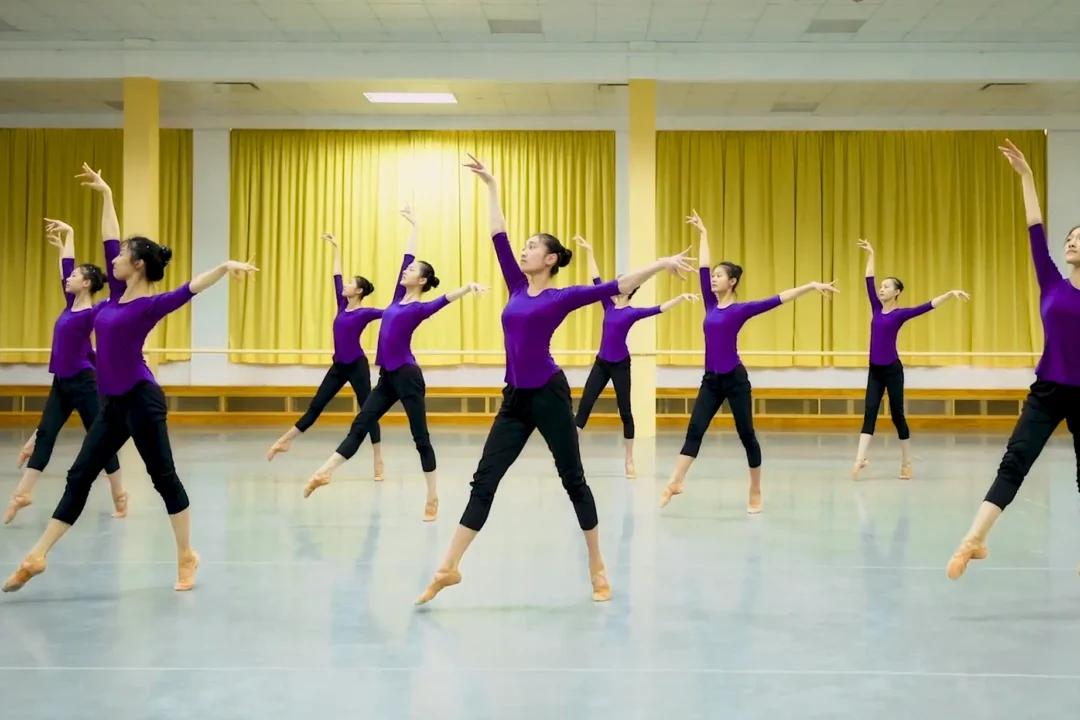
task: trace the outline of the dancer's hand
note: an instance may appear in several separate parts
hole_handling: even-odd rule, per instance
[[[465,286],[466,290],[471,293],[480,294],[485,293],[488,289],[488,287],[474,282],[475,283],[470,283]]]
[[[954,298],[963,301],[969,301],[970,297],[969,293],[959,289],[953,289],[947,293]]]
[[[839,293],[839,291],[835,286],[835,281],[828,282],[830,283],[816,282],[809,283],[812,289],[817,291],[823,295],[826,296],[833,294]]]
[[[700,302],[701,298],[700,294],[688,293],[683,293],[685,294],[678,295],[676,299],[677,299],[681,302]]]
[[[685,218],[685,223],[691,226],[697,230],[699,234],[706,234],[707,230],[696,210],[692,210],[690,215]]]
[[[229,275],[235,279],[239,279],[259,271],[259,269],[250,263],[250,259],[247,263],[233,260],[229,260],[224,264]]]
[[[658,260],[662,267],[672,273],[678,275],[681,279],[685,279],[694,269],[695,258],[689,257],[690,248],[688,248],[676,255],[662,258]]]
[[[484,182],[489,185],[495,182],[495,178],[488,168],[472,154],[467,153],[467,157],[469,158],[469,162],[463,164],[467,168],[471,171]]]
[[[1005,145],[998,148],[1002,153],[1016,172],[1022,176],[1028,176],[1032,175],[1032,170],[1024,155],[1015,145],[1011,140],[1005,139]]]
[[[874,254],[874,249],[869,241],[860,238],[857,242],[859,248],[868,253],[872,255]]]
[[[581,236],[576,234],[573,237],[574,242],[581,248],[585,251],[589,253],[593,253],[593,248],[591,244]]]
[[[338,241],[333,233],[321,233],[321,239],[325,241],[337,250],[340,246]]]
[[[410,204],[406,203],[400,211],[399,214],[414,227],[418,226],[418,220]]]
[[[105,193],[111,192],[111,187],[102,179],[101,170],[94,171],[85,161],[82,166],[82,172],[75,176],[81,183],[82,187],[88,187],[96,192]]]

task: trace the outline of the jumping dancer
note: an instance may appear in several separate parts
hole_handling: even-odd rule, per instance
[[[679,295],[655,307],[639,308],[630,306],[630,302],[638,288],[634,288],[629,293],[600,299],[604,312],[603,328],[600,348],[584,387],[575,418],[575,424],[580,431],[585,428],[595,402],[610,379],[613,385],[623,430],[625,449],[625,476],[632,479],[636,477],[633,453],[635,429],[631,406],[631,360],[626,338],[630,329],[638,321],[667,311],[681,303],[700,300],[699,296],[690,293]],[[592,246],[579,235],[574,240],[586,253],[594,285],[603,285]]]
[[[953,298],[967,301],[971,297],[962,290],[952,290],[912,309],[898,307],[898,300],[905,286],[898,278],[891,276],[884,279],[878,288],[875,279],[875,260],[873,246],[864,239],[859,239],[858,246],[868,253],[865,274],[866,289],[872,312],[869,364],[863,424],[856,459],[852,469],[852,477],[857,478],[861,470],[868,465],[868,449],[873,436],[883,394],[888,393],[891,418],[900,440],[902,458],[899,479],[911,479],[913,475],[910,450],[910,433],[904,413],[904,369],[897,352],[897,336],[903,324],[909,320],[924,314]]]
[[[418,603],[426,603],[443,589],[461,582],[459,567],[462,557],[485,523],[500,481],[518,456],[535,428],[540,432],[548,446],[565,489],[573,505],[587,545],[593,601],[609,601],[611,590],[599,545],[597,512],[594,498],[584,476],[567,380],[550,354],[550,338],[570,312],[601,299],[630,292],[662,269],[677,272],[693,270],[686,252],[659,260],[646,268],[599,285],[554,288],[551,283],[557,271],[571,262],[572,252],[550,234],[542,233],[530,237],[516,260],[506,235],[506,221],[499,203],[498,183],[488,169],[471,155],[466,166],[487,185],[493,244],[510,296],[501,316],[506,354],[504,399],[488,435],[472,484],[470,498],[443,561]]]
[[[705,339],[705,371],[692,412],[683,446],[670,478],[660,497],[660,507],[666,506],[674,496],[683,493],[687,473],[697,456],[704,435],[726,397],[729,403],[739,438],[744,447],[749,465],[750,482],[747,512],[753,515],[762,511],[761,479],[761,452],[752,423],[752,390],[746,369],[741,363],[737,349],[737,334],[748,320],[812,291],[817,291],[825,295],[838,292],[833,283],[813,282],[784,291],[768,299],[738,303],[736,293],[744,269],[726,260],[710,270],[710,258],[707,230],[695,210],[685,221],[699,232],[699,275],[706,311],[703,327]]]
[[[405,411],[427,484],[427,493],[423,520],[428,523],[437,519],[438,505],[435,453],[431,444],[427,423],[425,401],[426,387],[423,374],[411,350],[412,335],[421,323],[452,302],[471,292],[482,292],[486,289],[474,282],[431,301],[422,303],[420,296],[440,284],[430,263],[415,260],[418,229],[418,222],[407,205],[400,214],[413,226],[403,260],[398,284],[392,301],[383,312],[379,333],[376,363],[380,368],[379,380],[354,420],[348,434],[331,457],[311,476],[304,490],[305,497],[330,482],[333,472],[355,454],[367,435],[375,429],[379,421],[399,399]]]
[[[65,307],[54,324],[49,367],[53,380],[40,422],[31,438],[20,453],[18,466],[27,465],[3,516],[3,523],[9,524],[21,509],[31,505],[34,487],[50,460],[58,434],[73,411],[77,411],[84,428],[89,429],[100,408],[90,337],[95,317],[104,304],[93,305],[92,296],[106,285],[102,269],[90,263],[75,265],[74,232],[71,226],[59,220],[46,219],[48,241],[60,250],[60,270],[61,288],[65,296]],[[126,517],[128,495],[123,486],[117,457],[113,454],[104,465],[111,488],[116,518]],[[102,231],[107,265],[119,254],[119,243],[115,239],[116,214],[110,198],[105,200],[102,212]]]
[[[371,391],[369,362],[360,343],[360,336],[368,324],[383,317],[383,309],[360,307],[363,300],[374,292],[374,285],[366,278],[356,274],[349,283],[343,283],[341,252],[340,246],[334,235],[328,233],[321,236],[333,249],[333,274],[334,294],[337,311],[333,324],[334,352],[331,365],[305,413],[290,429],[273,444],[267,453],[268,462],[277,454],[288,452],[294,439],[313,425],[327,405],[347,382],[351,385],[357,400],[358,407],[362,407]],[[370,431],[374,462],[374,480],[383,481],[383,466],[380,429],[377,423]]]
[[[146,238],[137,236],[126,240],[108,269],[109,281],[120,283],[93,321],[97,344],[98,376],[104,401],[68,474],[65,491],[43,535],[2,587],[4,593],[19,590],[33,577],[45,571],[47,554],[79,517],[86,504],[92,482],[129,437],[133,439],[156,490],[164,501],[175,537],[178,566],[176,591],[188,591],[194,586],[199,557],[190,546],[190,516],[188,496],[175,470],[167,429],[165,397],[144,359],[141,351],[147,335],[159,321],[228,274],[240,275],[257,270],[248,263],[228,261],[169,292],[154,295],[151,283],[161,281],[172,251]],[[111,204],[111,190],[98,173],[83,165],[83,184],[97,191]]]
[[[1040,311],[1044,332],[1044,350],[1035,372],[1036,380],[1030,389],[993,483],[979,508],[970,528],[948,563],[947,574],[951,580],[962,576],[969,561],[988,557],[986,538],[993,524],[1016,495],[1024,479],[1058,425],[1065,420],[1072,435],[1077,458],[1077,482],[1080,487],[1080,330],[1080,226],[1074,227],[1066,237],[1064,257],[1070,268],[1069,277],[1063,277],[1050,255],[1033,174],[1022,152],[1008,139],[1000,149],[1021,180],[1034,268],[1040,291]]]

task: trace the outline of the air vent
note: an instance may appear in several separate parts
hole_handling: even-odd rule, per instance
[[[122,100],[114,100],[110,101],[105,101],[104,104],[108,107],[119,112],[123,112],[124,104]]]
[[[818,109],[819,103],[810,101],[781,101],[775,103],[771,108],[770,112],[777,113],[813,113]]]
[[[0,32],[6,33],[9,32],[22,32],[21,29],[9,23],[2,19],[0,19]]]
[[[858,32],[866,22],[866,19],[814,19],[808,26],[805,32],[808,34],[854,34]]]
[[[1023,89],[1029,87],[1030,83],[1020,82],[994,82],[990,83],[987,83],[980,87],[979,92],[995,90],[1008,90]]]
[[[542,27],[540,19],[489,19],[488,22],[491,34],[542,34]]]

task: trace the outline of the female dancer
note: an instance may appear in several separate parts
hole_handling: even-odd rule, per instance
[[[670,478],[660,497],[660,507],[666,506],[674,496],[683,493],[687,472],[697,456],[703,437],[726,397],[732,413],[739,438],[744,447],[750,470],[750,484],[747,511],[753,515],[762,511],[761,478],[761,452],[752,423],[752,391],[747,372],[738,355],[737,339],[740,329],[750,319],[815,290],[825,295],[838,292],[833,283],[812,282],[783,292],[768,299],[739,303],[735,294],[744,270],[738,265],[725,261],[710,270],[710,258],[707,230],[695,210],[685,221],[699,232],[699,276],[706,309],[703,327],[705,338],[705,371],[691,415],[685,441]]]
[[[95,317],[104,304],[93,305],[92,295],[104,287],[104,274],[98,266],[87,263],[76,266],[74,255],[74,232],[71,226],[59,220],[46,219],[49,242],[60,250],[61,287],[65,296],[65,307],[54,324],[49,370],[54,377],[38,428],[20,454],[19,465],[30,459],[3,517],[3,523],[9,524],[20,510],[32,504],[32,491],[49,461],[59,432],[73,411],[77,411],[85,429],[89,429],[100,408],[90,337]],[[107,459],[104,468],[110,483],[116,518],[126,517],[128,496],[123,486],[117,457],[113,455]],[[110,263],[119,252],[119,243],[115,241],[117,220],[111,202],[105,201],[102,214],[102,231],[105,242],[106,263]]]
[[[142,236],[128,238],[108,269],[110,283],[117,282],[111,301],[105,304],[94,319],[100,383],[105,404],[96,417],[68,474],[65,491],[43,535],[2,587],[4,592],[16,591],[46,569],[46,555],[77,520],[86,503],[92,482],[115,452],[131,437],[169,514],[177,546],[178,578],[174,588],[180,592],[193,588],[199,558],[190,546],[190,517],[188,497],[174,467],[166,423],[166,400],[141,354],[146,336],[162,318],[186,304],[194,295],[212,286],[228,273],[239,275],[257,270],[248,263],[228,261],[169,292],[154,295],[151,283],[161,280],[172,251]],[[106,204],[111,206],[111,190],[98,173],[83,165],[82,183],[101,193]]]
[[[277,454],[288,452],[294,439],[313,425],[332,398],[339,392],[347,381],[352,387],[360,408],[371,392],[370,371],[368,360],[360,343],[360,336],[368,324],[382,317],[383,309],[361,307],[362,300],[374,292],[374,286],[367,278],[357,275],[347,284],[343,284],[340,246],[334,235],[327,233],[321,236],[333,249],[333,271],[334,293],[337,311],[333,324],[334,352],[331,365],[305,413],[290,429],[273,444],[267,453],[268,462]],[[374,480],[383,480],[383,467],[380,430],[377,423],[370,432],[374,459]]]
[[[474,282],[428,302],[420,302],[420,295],[440,285],[433,268],[428,262],[415,260],[418,229],[418,222],[407,205],[400,214],[413,226],[402,263],[400,278],[392,301],[383,312],[379,333],[376,363],[380,368],[379,380],[354,420],[348,434],[331,457],[311,476],[304,490],[305,497],[330,482],[332,473],[355,454],[365,437],[377,427],[377,423],[399,399],[406,413],[416,448],[419,453],[427,487],[424,522],[436,520],[438,508],[435,454],[431,444],[427,425],[425,401],[426,387],[422,372],[411,350],[412,335],[421,323],[452,302],[471,292],[482,292],[486,289]]]
[[[1065,241],[1065,261],[1070,267],[1069,277],[1063,277],[1050,256],[1038,197],[1032,172],[1022,152],[1008,139],[1000,149],[1021,179],[1034,268],[1040,291],[1040,310],[1044,331],[1044,350],[1035,372],[1036,380],[1031,387],[993,483],[979,508],[972,524],[947,566],[947,577],[955,580],[964,572],[969,561],[988,557],[986,538],[995,521],[1014,498],[1028,472],[1058,425],[1065,420],[1072,435],[1077,457],[1077,480],[1080,485],[1080,334],[1077,330],[1080,326],[1080,226],[1072,228]]]
[[[677,296],[660,305],[648,308],[632,308],[629,303],[638,288],[634,288],[629,293],[600,299],[604,312],[603,328],[600,348],[584,387],[575,418],[575,424],[580,431],[586,427],[593,405],[610,379],[613,385],[623,430],[625,445],[625,474],[627,478],[636,478],[636,473],[633,456],[634,421],[631,409],[631,383],[630,354],[627,344],[627,336],[632,326],[638,321],[668,311],[682,302],[700,300],[698,296],[688,293]],[[576,235],[575,242],[586,251],[594,286],[603,284],[591,244]]]
[[[692,270],[686,251],[676,256],[661,259],[646,268],[599,285],[552,288],[552,280],[560,268],[568,265],[573,254],[552,235],[543,232],[528,239],[516,262],[506,234],[506,221],[500,206],[497,181],[484,165],[470,155],[466,166],[487,185],[492,233],[497,258],[511,297],[501,315],[507,361],[503,401],[486,440],[482,456],[473,477],[470,498],[445,557],[432,582],[416,602],[425,604],[443,589],[461,582],[459,567],[463,555],[487,519],[499,482],[523,449],[534,429],[538,429],[547,443],[586,540],[594,602],[610,600],[611,591],[599,546],[597,513],[594,498],[584,476],[567,380],[550,355],[550,341],[554,332],[570,312],[606,297],[629,293],[660,270],[679,272]]]
[[[911,479],[913,475],[910,451],[910,433],[904,414],[904,368],[899,359],[896,344],[898,332],[905,322],[926,313],[953,298],[967,301],[971,297],[962,290],[952,290],[914,308],[898,308],[898,299],[905,286],[898,278],[890,276],[882,281],[879,289],[876,285],[874,249],[868,241],[860,239],[857,245],[868,253],[865,274],[866,288],[872,311],[869,369],[867,384],[863,425],[859,440],[857,456],[852,471],[852,477],[857,478],[861,470],[868,465],[867,451],[873,436],[883,394],[888,391],[891,418],[899,436],[902,458],[899,479]]]

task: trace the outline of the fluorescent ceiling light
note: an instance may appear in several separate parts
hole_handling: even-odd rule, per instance
[[[364,92],[363,94],[369,102],[377,104],[457,104],[457,99],[453,93],[439,92]]]

